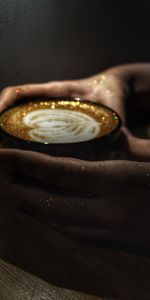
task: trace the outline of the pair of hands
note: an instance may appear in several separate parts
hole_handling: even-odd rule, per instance
[[[49,222],[57,228],[71,235],[85,239],[102,240],[110,240],[145,245],[150,245],[150,221],[149,216],[150,206],[149,202],[150,188],[150,141],[146,139],[139,139],[132,134],[127,127],[128,115],[126,115],[126,105],[141,109],[141,113],[150,112],[150,102],[148,98],[150,94],[150,64],[134,64],[116,67],[89,78],[78,80],[25,85],[16,87],[9,87],[3,90],[0,96],[0,112],[25,97],[39,96],[43,95],[50,96],[68,96],[79,97],[109,106],[120,114],[123,122],[121,141],[123,148],[123,152],[127,153],[131,160],[100,161],[91,162],[70,158],[57,158],[43,154],[30,151],[26,151],[15,149],[0,149],[1,181],[0,186],[1,199],[8,202],[11,207],[18,207],[23,203],[27,203],[43,211],[51,217]]]

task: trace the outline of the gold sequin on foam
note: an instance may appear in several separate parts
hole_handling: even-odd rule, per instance
[[[76,101],[57,100],[44,100],[42,101],[32,101],[25,104],[20,105],[10,109],[3,113],[0,117],[0,125],[3,130],[11,135],[27,141],[33,141],[30,136],[29,132],[32,128],[24,124],[22,120],[29,112],[48,108],[49,109],[64,109],[81,112],[86,114],[92,117],[100,124],[101,130],[96,138],[98,138],[107,134],[108,134],[116,128],[118,124],[118,117],[115,113],[108,109],[99,105],[92,103]]]

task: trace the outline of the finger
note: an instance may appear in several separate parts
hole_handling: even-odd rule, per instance
[[[125,190],[121,197],[118,198],[118,202],[116,206],[116,198],[114,202],[112,196],[110,200],[106,197],[99,197],[94,194],[93,195],[86,193],[79,193],[76,191],[70,191],[62,189],[57,189],[52,187],[42,188],[42,185],[25,180],[22,180],[22,184],[18,181],[9,184],[8,188],[2,191],[2,196],[6,203],[9,203],[11,207],[18,208],[25,204],[28,204],[35,209],[46,214],[45,218],[53,227],[74,237],[81,238],[86,240],[103,241],[109,240],[114,241],[136,243],[143,242],[147,244],[149,240],[144,238],[148,236],[147,228],[149,228],[149,205],[147,209],[144,199],[143,192],[142,190],[142,198],[139,194],[143,207],[139,208],[139,200],[137,196],[134,202],[133,194],[129,200],[124,196]],[[36,210],[33,212],[36,216]],[[48,221],[48,216],[50,217]],[[133,206],[131,203],[132,200]]]
[[[96,164],[87,163],[78,159],[53,157],[48,155],[30,151],[26,151],[13,149],[0,149],[0,161],[10,168],[16,172],[21,173],[46,183],[51,184],[55,184],[59,186],[74,188],[79,188],[86,191],[86,190],[90,191],[90,187],[87,186],[87,182],[89,182],[92,178],[97,177],[91,171]],[[102,175],[103,165],[101,171],[99,174],[99,180]],[[104,175],[104,169],[103,172]]]
[[[84,222],[90,220],[90,221],[94,220],[94,222],[98,222],[102,221],[104,213],[106,209],[101,202],[101,209],[98,215],[94,212],[93,207],[100,207],[100,202],[98,205],[99,198],[94,195],[92,196],[87,193],[82,194],[74,191],[68,192],[67,190],[55,189],[53,187],[45,188],[40,187],[36,185],[29,185],[25,182],[20,184],[20,182],[10,185],[8,189],[3,192],[3,196],[6,200],[19,207],[23,204],[28,204],[44,213],[49,216],[58,218],[63,220],[67,219],[71,221],[75,220],[76,221],[80,221]],[[92,209],[91,211],[90,206]]]
[[[137,94],[149,93],[150,91],[150,64],[148,63],[138,63],[134,64],[127,64],[118,66],[113,68],[108,71],[119,77],[124,81],[131,83],[132,93]],[[141,99],[142,101],[143,103],[143,99]]]
[[[2,187],[3,183],[3,182],[7,182],[12,181],[14,180],[14,176],[9,167],[6,165],[2,163],[0,165],[0,183]]]
[[[30,84],[17,86],[9,87],[5,88],[0,95],[0,111],[2,111],[15,103],[21,99],[24,98],[43,96],[57,97],[66,96],[74,96],[80,94],[82,91],[77,81],[64,81],[60,82],[53,82],[41,84]]]
[[[110,82],[103,93],[102,92],[101,98],[104,101],[105,105],[109,107],[118,113],[122,120],[123,124],[126,124],[127,120],[125,119],[127,118],[125,108],[125,104],[127,96],[127,90],[123,84],[117,80],[112,83],[112,88],[111,86],[109,87]]]
[[[33,84],[29,85],[25,85],[9,87],[5,88],[0,95],[0,111],[2,111],[4,110],[18,101],[22,98],[27,97],[31,97],[36,96],[45,95],[45,85],[43,84]]]
[[[88,241],[106,241],[123,242],[127,242],[127,237],[124,237],[123,234],[116,233],[110,230],[104,229],[100,227],[96,226],[92,228],[84,227],[75,226],[73,227],[69,226],[69,227],[65,229],[65,232],[71,236],[76,238]]]
[[[9,201],[6,202],[4,198],[5,193],[9,190],[10,186],[12,185],[15,180],[15,176],[14,175],[7,166],[5,166],[2,164],[0,164],[0,210],[3,211],[4,209],[7,210],[8,214],[12,209],[12,205],[10,205]],[[1,218],[3,217],[2,215]],[[14,209],[14,206],[13,207]]]
[[[146,161],[150,162],[150,140],[145,139],[141,139],[134,136],[132,134],[127,128],[123,127],[122,130],[124,137],[124,141],[126,145],[126,148],[129,153],[134,160],[142,161]]]
[[[3,198],[12,205],[18,207],[22,206],[22,204],[28,204],[32,207],[40,212],[44,212],[48,216],[52,217],[56,217],[57,222],[61,222],[66,228],[65,224],[67,220],[76,226],[75,222],[78,222],[79,227],[83,225],[83,223],[88,222],[88,228],[93,228],[93,224],[98,224],[102,226],[106,226],[111,229],[116,230],[119,224],[119,230],[124,230],[124,226],[133,227],[133,221],[138,229],[137,223],[141,217],[143,210],[141,207],[141,204],[138,197],[136,197],[136,204],[134,200],[130,204],[133,194],[129,200],[123,195],[120,202],[120,196],[116,195],[107,197],[107,195],[100,196],[93,194],[85,192],[80,192],[72,190],[50,186],[43,186],[34,181],[30,182],[27,178],[23,181],[17,180],[13,184],[9,184],[9,188],[3,191]],[[144,198],[142,198],[142,205],[147,212],[146,201],[143,205]],[[131,212],[135,206],[135,212],[136,218]],[[146,213],[145,216],[146,219]]]
[[[96,227],[90,228],[84,226],[80,227],[78,226],[73,226],[75,227],[68,226],[68,228],[63,229],[64,232],[73,237],[76,238],[88,241],[105,242],[109,241],[113,242],[126,243],[133,245],[145,247],[150,246],[149,231],[149,230],[146,231],[140,228],[139,230],[132,230],[132,226],[130,226],[130,232],[129,234],[124,232],[113,230],[113,228],[107,229],[107,226],[106,229],[102,227],[97,225]],[[54,224],[54,228],[56,226],[57,230],[61,230],[61,228],[60,228]],[[126,224],[127,226],[127,233],[128,231],[128,224]],[[119,228],[119,223],[118,225],[118,230]]]
[[[131,102],[136,107],[144,109],[149,112],[150,108],[150,103],[149,99],[150,89],[150,64],[148,63],[139,63],[135,64],[127,64],[118,66],[108,70],[106,74],[110,74],[115,77],[121,79],[119,80],[125,84],[127,84],[129,93],[128,92],[129,98],[129,102]]]
[[[125,102],[127,98],[129,93],[128,86],[125,82],[118,77],[108,72],[105,72],[105,73],[89,79],[89,84],[91,84],[90,89],[88,92],[90,99],[94,99],[95,100],[99,103],[107,106],[111,108],[117,112],[121,117],[123,122],[125,122]]]
[[[12,169],[46,183],[76,189],[97,193],[106,192],[111,194],[112,190],[119,189],[127,188],[129,191],[134,187],[138,191],[144,188],[144,193],[145,191],[146,179],[149,179],[148,175],[150,172],[150,163],[140,163],[132,161],[115,161],[93,162],[89,162],[71,158],[66,158],[54,157],[35,152],[11,149],[0,149],[0,162],[8,166]]]

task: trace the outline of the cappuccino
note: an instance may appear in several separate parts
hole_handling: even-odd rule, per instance
[[[114,140],[119,131],[120,127],[120,118],[114,111],[104,106],[85,100],[76,100],[75,98],[47,99],[41,100],[35,99],[32,101],[27,101],[26,103],[20,104],[9,109],[2,113],[0,117],[0,131],[6,141],[9,141],[11,146],[48,153],[54,155],[74,156],[84,158],[89,158],[89,153],[91,157],[101,157],[103,152],[106,156],[109,151],[109,146],[104,143],[104,140]]]
[[[21,105],[19,105],[4,112],[0,118],[0,124],[2,129],[7,133],[15,137],[32,142],[36,142],[48,144],[77,143],[96,139],[108,134],[116,128],[118,124],[118,116],[105,107],[91,103],[75,101],[51,101],[36,101]]]

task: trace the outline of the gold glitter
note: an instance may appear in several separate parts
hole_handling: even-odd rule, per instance
[[[105,75],[101,75],[100,77],[103,81],[106,80],[106,76]]]
[[[17,93],[15,94],[21,94],[23,92],[22,88],[16,88],[15,92]]]
[[[117,116],[110,110],[97,104],[86,102],[84,101],[82,102],[74,100],[70,101],[71,100],[48,100],[44,101],[40,101],[31,102],[17,106],[13,108],[9,109],[0,116],[0,127],[8,133],[12,135],[21,139],[29,141],[33,141],[29,135],[30,127],[23,123],[23,117],[29,113],[29,112],[47,108],[48,109],[64,109],[73,110],[84,113],[92,117],[100,124],[101,130],[96,138],[98,138],[107,134],[108,134],[117,127],[119,121]]]
[[[97,79],[93,80],[93,84],[96,85],[99,83],[99,80],[95,80]]]
[[[110,94],[110,90],[108,89],[105,91],[108,96]]]
[[[104,80],[100,80],[99,84],[100,82],[100,85],[102,85],[104,84]]]
[[[118,120],[118,117],[116,116],[113,117],[115,118],[113,119]]]
[[[55,104],[56,103],[52,102],[51,107],[53,109],[55,109]]]

